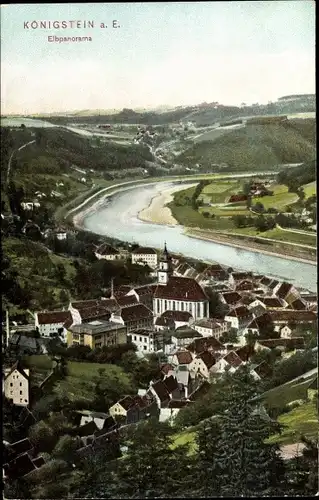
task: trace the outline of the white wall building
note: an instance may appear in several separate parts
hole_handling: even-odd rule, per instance
[[[12,400],[13,404],[20,406],[29,406],[29,399],[30,395],[29,390],[29,369],[23,369],[19,361],[17,361],[12,367],[11,369],[5,370],[4,387],[4,394],[7,399]]]
[[[130,335],[132,343],[134,343],[137,347],[138,351],[139,351],[145,354],[146,353],[150,353],[154,352],[154,332],[150,330],[146,330],[140,329],[142,330],[136,330],[131,332]]]
[[[228,331],[229,327],[228,323],[226,321],[213,319],[209,318],[210,319],[205,319],[194,322],[191,327],[198,332],[204,337],[208,337],[212,336],[218,339],[226,332]]]
[[[66,342],[66,336],[67,332],[63,325],[67,322],[70,322],[70,326],[73,322],[72,316],[70,311],[53,311],[51,312],[36,312],[34,316],[35,316],[35,327],[39,332],[41,336],[46,337],[50,337],[50,335],[54,333],[58,333],[60,329],[62,329],[61,336]]]
[[[154,270],[157,266],[158,261],[157,252],[152,248],[146,247],[142,247],[133,251],[131,255],[132,263],[132,264],[136,264],[147,265]]]

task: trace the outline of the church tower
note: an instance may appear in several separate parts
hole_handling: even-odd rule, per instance
[[[158,284],[166,285],[169,281],[169,277],[172,276],[173,272],[173,268],[171,260],[171,256],[169,254],[167,250],[166,242],[165,242],[163,255],[162,256],[159,262],[158,277]]]

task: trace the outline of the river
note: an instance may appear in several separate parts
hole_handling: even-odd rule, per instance
[[[173,184],[168,182],[164,182],[159,185],[150,185],[131,188],[127,187],[120,192],[104,198],[104,202],[100,200],[95,208],[88,212],[83,221],[83,227],[95,233],[112,237],[129,242],[135,242],[145,246],[151,246],[157,248],[163,248],[165,240],[170,251],[183,254],[189,257],[201,260],[215,262],[241,270],[250,270],[256,273],[275,277],[292,282],[297,286],[305,288],[313,292],[317,292],[317,269],[315,264],[310,264],[241,249],[229,246],[188,237],[183,233],[183,226],[169,226],[152,224],[138,220],[138,213],[149,205],[154,196],[158,194],[158,190],[171,188]],[[44,121],[25,118],[13,118],[1,118],[1,126],[20,126],[22,122],[26,127],[55,127],[55,125]],[[81,131],[71,127],[63,127],[89,136],[88,131]]]
[[[170,226],[160,225],[144,222],[138,219],[138,213],[149,205],[160,189],[172,189],[173,183],[168,182],[161,182],[161,184],[135,187],[127,187],[120,192],[105,197],[104,201],[100,200],[96,206],[89,209],[83,219],[82,225],[87,230],[131,243],[137,243],[144,246],[151,246],[157,248],[163,248],[165,240],[170,251],[200,260],[216,262],[237,269],[251,271],[289,281],[300,287],[316,292],[317,288],[316,281],[316,265],[309,264],[278,257],[241,249],[217,243],[191,238],[183,234],[184,227],[180,226]]]

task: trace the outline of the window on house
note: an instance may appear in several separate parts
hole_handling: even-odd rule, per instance
[[[134,338],[135,342],[137,338],[135,335]]]
[[[25,400],[26,404],[28,402],[26,398]]]
[[[144,346],[144,350],[147,350],[147,346]]]
[[[184,311],[184,302],[181,302],[181,311]]]
[[[20,388],[22,386],[22,382],[20,382]]]
[[[20,391],[20,395],[22,395],[22,391]]]
[[[145,336],[144,341],[146,344],[147,342],[147,338]]]
[[[10,384],[10,387],[14,386],[13,385],[12,381]]]
[[[142,337],[139,337],[139,341],[142,342]]]

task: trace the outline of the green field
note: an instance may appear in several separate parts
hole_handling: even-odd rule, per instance
[[[281,415],[277,418],[279,423],[285,426],[281,434],[277,434],[271,437],[268,441],[270,443],[290,444],[299,442],[302,436],[306,436],[308,438],[315,438],[318,436],[319,426],[318,416],[315,404],[312,402],[306,402],[298,407],[293,409],[289,412]]]
[[[229,196],[234,193],[239,189],[240,185],[239,181],[235,181],[229,180],[231,181],[214,181],[208,185],[204,187],[201,194],[198,198],[198,200],[201,200],[207,203],[224,203]]]
[[[234,233],[239,234],[245,236],[256,236],[259,238],[265,238],[272,239],[280,241],[287,243],[294,243],[303,245],[307,245],[311,246],[316,247],[316,234],[302,234],[287,230],[282,230],[278,228],[262,232],[258,232],[254,227],[248,227],[244,228],[234,228],[226,232],[229,234]]]
[[[278,185],[271,186],[270,190],[275,192],[272,196],[266,196],[258,198],[256,197],[253,198],[253,204],[259,202],[263,204],[266,209],[275,208],[281,211],[287,206],[292,204],[298,201],[298,195],[295,193],[288,192],[288,187],[284,185]]]
[[[316,181],[314,181],[302,186],[304,190],[306,197],[307,198],[312,197],[310,196],[316,195]]]

